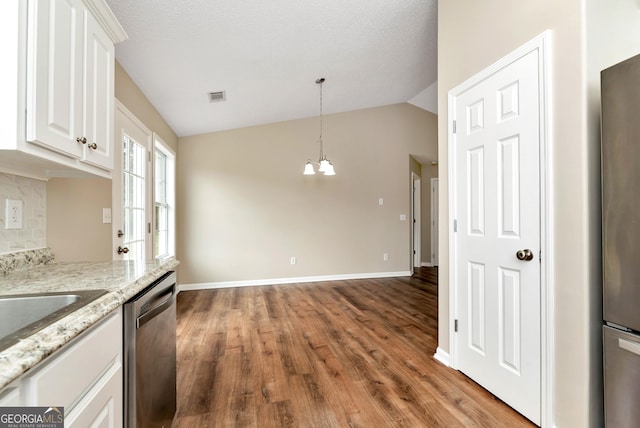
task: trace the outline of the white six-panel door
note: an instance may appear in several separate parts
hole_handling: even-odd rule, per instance
[[[454,316],[458,331],[454,334],[457,368],[534,422],[539,424],[541,413],[541,362],[540,189],[540,122],[539,51],[533,50],[455,95],[452,107],[455,123],[451,166],[454,231],[452,270],[455,301]]]

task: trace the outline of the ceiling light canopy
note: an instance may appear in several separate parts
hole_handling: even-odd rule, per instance
[[[323,141],[322,137],[323,125],[323,101],[322,94],[323,84],[325,80],[324,78],[318,78],[315,82],[320,85],[320,133],[319,138],[320,150],[318,162],[312,162],[309,158],[306,163],[303,174],[306,175],[315,175],[314,163],[319,166],[318,171],[323,173],[325,175],[335,175],[335,171],[333,166],[324,153],[323,148]]]

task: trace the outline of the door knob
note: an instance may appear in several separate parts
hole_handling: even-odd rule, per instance
[[[128,247],[123,247],[119,246],[117,250],[117,253],[120,254],[125,254],[129,252],[129,251]]]
[[[518,260],[525,261],[530,261],[535,257],[530,249],[525,249],[523,250],[519,250],[516,252],[516,256]]]

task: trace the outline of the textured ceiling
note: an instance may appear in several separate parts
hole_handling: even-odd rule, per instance
[[[116,58],[176,133],[183,136],[313,116],[319,112],[319,93],[315,78],[326,77],[323,88],[324,110],[326,114],[409,101],[421,94],[437,80],[437,0],[330,0],[318,1],[290,0],[106,0],[130,37],[116,47]],[[226,102],[209,103],[208,92],[225,90]]]

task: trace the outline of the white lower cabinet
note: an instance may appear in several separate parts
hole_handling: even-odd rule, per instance
[[[70,428],[117,428],[121,427],[123,423],[122,372],[122,367],[115,368],[105,375],[85,396],[71,412],[66,414],[65,419],[65,427]]]
[[[3,390],[0,394],[0,407],[14,407],[19,406],[21,402],[20,399],[20,390],[19,385],[11,385]]]
[[[85,332],[0,392],[0,406],[39,406],[64,407],[65,419],[65,427],[85,428],[90,427],[121,427],[123,423],[122,311],[121,307]]]

